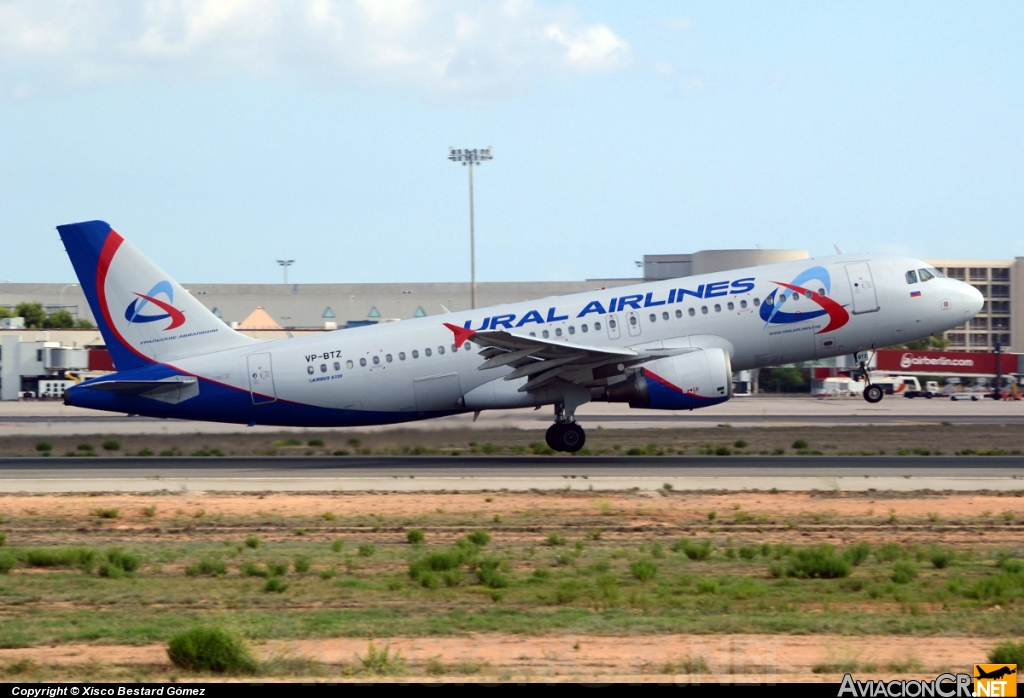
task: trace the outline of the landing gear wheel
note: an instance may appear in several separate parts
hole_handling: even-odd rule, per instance
[[[584,429],[575,423],[561,424],[557,423],[548,428],[546,435],[546,441],[549,447],[556,451],[574,453],[583,448],[586,439]]]
[[[881,401],[884,396],[884,392],[881,387],[874,385],[869,385],[864,390],[863,394],[865,399],[868,403],[875,404]]]

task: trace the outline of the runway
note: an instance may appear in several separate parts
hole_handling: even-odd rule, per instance
[[[865,457],[809,456],[792,457],[710,456],[656,457],[520,457],[384,456],[380,457],[68,458],[26,458],[0,459],[0,493],[31,492],[251,491],[359,491],[606,490],[659,490],[667,484],[674,490],[738,490],[855,491],[882,490],[1024,491],[1024,456],[905,457],[893,456]]]

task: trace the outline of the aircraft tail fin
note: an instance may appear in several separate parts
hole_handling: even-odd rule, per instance
[[[116,368],[122,370],[199,355],[246,345],[257,341],[232,330],[156,265],[102,220],[57,226],[59,232]]]

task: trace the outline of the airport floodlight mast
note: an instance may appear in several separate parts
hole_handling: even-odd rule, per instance
[[[288,267],[294,264],[294,260],[276,260],[279,265],[283,268],[283,281],[284,285],[288,285]]]
[[[470,227],[471,261],[471,305],[474,310],[477,306],[477,292],[475,266],[475,239],[473,173],[474,167],[493,159],[492,146],[485,149],[456,149],[450,147],[448,159],[454,162],[460,162],[464,166],[468,166],[469,179]]]

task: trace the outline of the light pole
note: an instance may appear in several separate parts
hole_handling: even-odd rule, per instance
[[[479,166],[483,162],[493,160],[492,148],[480,149],[455,149],[450,147],[448,159],[454,162],[461,162],[463,166],[468,166],[469,177],[470,227],[471,259],[471,305],[474,310],[477,306],[477,293],[475,267],[475,239],[474,216],[473,171],[475,166]]]
[[[288,282],[288,267],[294,264],[294,260],[276,260],[279,265],[283,268],[283,282],[285,286]]]

